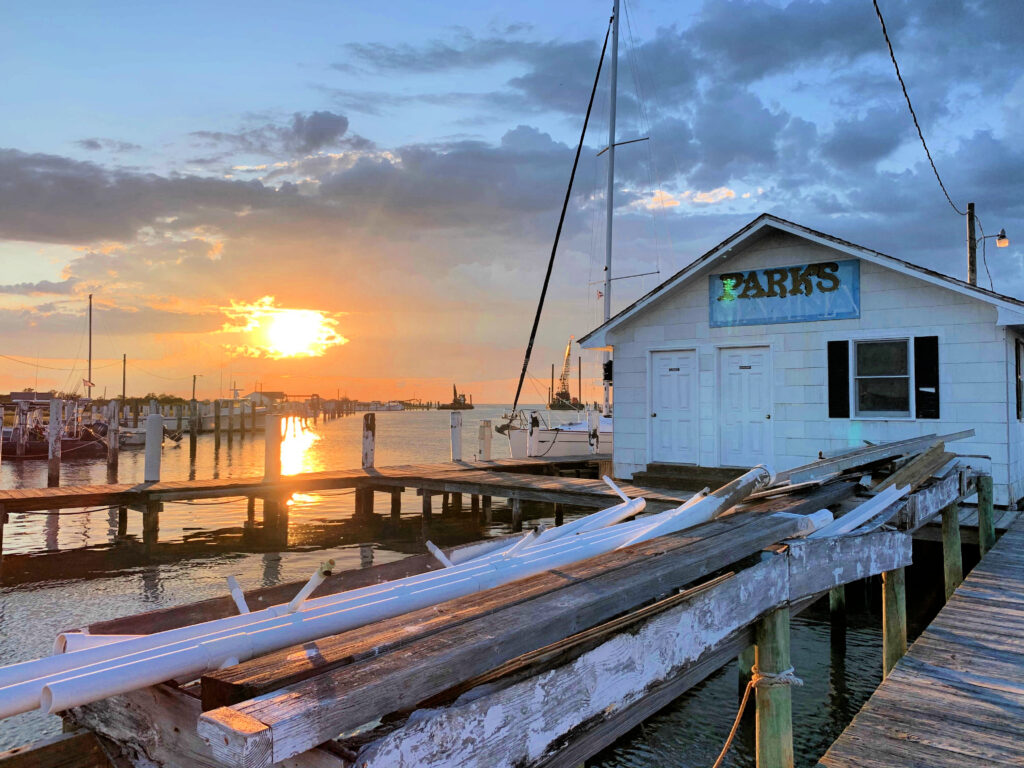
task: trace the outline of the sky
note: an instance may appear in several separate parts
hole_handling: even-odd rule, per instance
[[[199,397],[228,396],[232,387],[359,398],[448,399],[453,382],[480,402],[511,402],[611,9],[611,2],[428,3],[202,2],[10,4],[0,32],[0,308],[0,389],[81,390],[87,352],[87,296],[94,294],[93,394],[118,395],[125,354],[129,394],[189,394],[195,374]],[[871,0],[631,0],[621,16],[617,139],[651,137],[616,151],[613,275],[655,274],[615,281],[612,309],[621,309],[764,211],[960,278],[966,275],[965,220],[948,204],[930,168],[900,90]],[[958,209],[973,200],[986,235],[1005,227],[1012,245],[997,250],[989,239],[978,283],[1024,298],[1024,74],[1019,0],[879,0],[902,73],[938,171]],[[604,235],[608,88],[605,68],[585,142],[523,401],[541,402],[570,335],[581,336],[600,323]],[[597,362],[586,354],[585,396],[596,398]],[[280,308],[306,311],[274,326],[259,323]],[[301,337],[308,318],[321,323],[316,345]]]

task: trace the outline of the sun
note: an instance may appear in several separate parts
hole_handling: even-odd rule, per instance
[[[274,305],[274,297],[266,296],[251,304],[232,301],[231,306],[220,308],[231,321],[223,326],[222,332],[245,335],[246,343],[225,345],[235,353],[251,357],[268,357],[273,359],[322,356],[329,348],[348,342],[337,331],[338,320],[329,313],[319,310],[282,308]]]

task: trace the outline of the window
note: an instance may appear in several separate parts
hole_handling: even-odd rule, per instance
[[[854,343],[854,382],[855,412],[857,416],[910,417],[910,385],[908,340],[858,341]]]
[[[850,418],[852,409],[854,417],[940,419],[939,364],[938,336],[923,336],[910,339],[850,341],[828,341],[827,346],[828,388],[828,418]],[[1024,375],[1019,386],[1022,398],[1018,400],[1020,414],[1024,409]],[[1018,345],[1020,363],[1024,367],[1024,341]]]

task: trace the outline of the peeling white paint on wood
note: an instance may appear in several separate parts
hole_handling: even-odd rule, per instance
[[[364,748],[355,764],[361,768],[421,768],[447,766],[499,768],[533,763],[544,757],[564,734],[592,719],[607,716],[641,699],[648,687],[670,677],[728,636],[732,631],[752,622],[762,613],[785,602],[789,597],[789,571],[786,557],[774,557],[698,594],[681,606],[658,615],[636,629],[618,635],[566,665],[472,700],[468,696],[448,708],[419,711],[401,728]]]

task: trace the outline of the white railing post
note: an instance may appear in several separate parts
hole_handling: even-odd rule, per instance
[[[462,460],[462,412],[453,410],[450,414],[451,432],[451,460],[454,462]]]
[[[50,399],[48,434],[48,487],[55,487],[60,485],[61,454],[61,438],[63,417],[63,402],[55,398]]]
[[[492,441],[493,435],[491,427],[492,425],[490,420],[482,420],[479,425],[478,432],[479,443],[477,457],[477,461],[490,461],[492,457]]]
[[[146,419],[146,432],[144,478],[144,482],[156,482],[160,480],[161,466],[161,453],[163,434],[163,418],[159,412],[150,412]]]
[[[537,455],[540,430],[539,423],[536,411],[529,411],[528,416],[527,453],[527,457],[532,457]]]
[[[374,468],[375,454],[375,414],[371,412],[364,413],[363,422],[362,459],[362,468]]]
[[[588,442],[590,451],[593,455],[599,452],[600,442],[600,414],[596,411],[587,410],[588,438]]]

